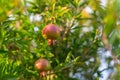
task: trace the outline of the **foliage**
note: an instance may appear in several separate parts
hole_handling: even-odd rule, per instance
[[[51,64],[52,69],[48,73],[47,77],[41,79],[50,80],[98,80],[101,76],[102,71],[99,70],[100,62],[100,58],[98,52],[99,52],[99,48],[103,48],[111,52],[111,57],[105,59],[112,61],[117,61],[116,55],[119,59],[120,48],[119,50],[120,36],[119,37],[120,31],[120,22],[119,24],[120,18],[120,9],[119,0],[107,0],[106,6],[101,5],[100,0],[8,0],[10,1],[4,0],[0,0],[0,16],[1,14],[0,23],[0,78],[2,80],[37,80],[41,80],[39,73],[34,67],[35,61],[41,58],[46,58]],[[47,25],[53,23],[59,27],[61,31],[60,38],[57,39],[54,46],[48,46],[47,41],[42,36],[42,29]],[[80,78],[74,77],[77,72]],[[86,8],[90,8],[90,12],[87,11]],[[109,65],[108,68],[109,70]]]

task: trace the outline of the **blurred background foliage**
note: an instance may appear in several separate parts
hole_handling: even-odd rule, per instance
[[[42,80],[39,75],[38,71],[34,67],[34,63],[37,59],[41,58],[45,58],[50,61],[52,68],[48,73],[47,77],[45,77],[45,80],[99,80],[100,77],[102,77],[102,72],[103,70],[99,70],[101,62],[101,58],[100,55],[102,55],[109,50],[110,57],[104,57],[107,62],[108,66],[105,70],[110,69],[112,68],[113,72],[109,73],[109,77],[106,79],[115,80],[119,80],[120,66],[119,62],[120,54],[120,0],[105,0],[107,5],[102,5],[101,0],[8,0],[10,1],[4,0],[0,0],[0,16],[1,14],[0,23],[0,79],[3,80]],[[51,47],[47,45],[47,41],[43,38],[41,32],[44,27],[51,23],[56,25],[60,28],[61,32],[61,37],[56,41],[56,45]],[[114,64],[111,66],[111,62]],[[76,72],[78,75],[80,76],[76,76]]]

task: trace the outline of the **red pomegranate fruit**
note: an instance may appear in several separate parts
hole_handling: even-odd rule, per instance
[[[58,38],[60,36],[60,32],[59,28],[55,25],[54,24],[50,24],[46,26],[45,26],[42,31],[42,36],[46,39],[50,39],[54,40]]]
[[[40,71],[43,72],[41,71],[46,71],[50,69],[50,64],[48,60],[44,59],[40,59],[36,61],[35,64],[35,68]]]

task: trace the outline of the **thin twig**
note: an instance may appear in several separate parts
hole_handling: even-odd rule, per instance
[[[112,48],[108,41],[107,36],[105,33],[103,33],[102,38],[104,44],[106,49],[110,51],[111,51],[112,58],[114,62],[114,64],[120,65],[118,61],[119,61],[115,55],[114,54],[112,50]]]

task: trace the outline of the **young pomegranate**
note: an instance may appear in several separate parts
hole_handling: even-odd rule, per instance
[[[50,69],[50,64],[48,60],[44,59],[40,59],[36,61],[35,64],[35,68],[40,71],[46,71]]]
[[[46,39],[50,39],[54,40],[58,38],[60,36],[60,32],[59,28],[55,25],[54,24],[50,24],[46,26],[45,26],[42,31],[42,36]]]
[[[40,73],[41,78],[42,77],[46,76],[47,71],[50,69],[50,64],[48,60],[44,59],[40,59],[35,62],[35,67]]]

